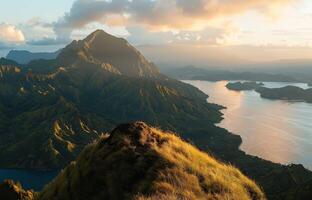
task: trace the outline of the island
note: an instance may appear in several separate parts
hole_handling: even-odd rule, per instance
[[[279,100],[298,101],[302,101],[310,103],[312,103],[312,88],[310,89],[303,89],[299,87],[293,86],[285,86],[287,87],[279,88],[269,88],[261,87],[257,89],[256,88],[256,92],[260,93],[260,96],[263,98],[271,99],[275,100]]]
[[[233,83],[231,82],[227,84],[226,87],[227,88],[230,90],[240,91],[253,90],[257,89],[265,85],[263,83],[251,82],[235,82]]]
[[[264,85],[263,83],[251,82],[231,82],[226,85],[226,88],[230,90],[239,91],[243,91],[254,90],[259,93],[262,98],[264,98],[274,100],[300,101],[303,102],[312,103],[312,88],[306,89],[301,88],[296,86],[287,86],[280,88],[269,88],[263,87]],[[311,84],[308,85],[311,86]]]

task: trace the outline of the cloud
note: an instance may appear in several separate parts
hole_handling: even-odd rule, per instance
[[[273,0],[269,2],[265,0],[180,0],[112,0],[108,1],[104,0],[76,0],[73,4],[69,12],[67,13],[54,24],[54,30],[58,37],[69,37],[71,32],[76,29],[80,29],[93,22],[103,23],[112,26],[142,26],[150,30],[155,31],[181,30],[196,31],[202,30],[214,20],[219,18],[231,16],[243,13],[247,11],[253,10],[266,15],[273,15],[283,7],[299,0]]]
[[[1,23],[0,26],[0,42],[5,44],[10,43],[21,43],[25,41],[25,38],[23,32],[15,27],[15,26],[9,24],[3,23]]]
[[[152,32],[147,29],[140,26],[132,26],[127,28],[130,35],[127,38],[130,42],[139,45],[144,45],[175,44],[180,44],[187,45],[185,44],[206,45],[220,45],[231,44],[233,41],[233,36],[237,34],[239,30],[233,27],[229,26],[223,28],[207,27],[200,31],[180,31],[176,32],[168,31]]]
[[[51,45],[57,41],[55,41],[56,36],[53,30],[53,24],[45,21],[42,18],[38,17],[34,17],[24,22],[26,23],[21,23],[19,26],[23,31],[24,34],[27,39],[26,44],[31,45],[42,46],[47,45]]]

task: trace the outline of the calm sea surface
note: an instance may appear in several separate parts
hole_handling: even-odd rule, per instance
[[[276,100],[269,100],[261,98],[259,94],[254,91],[246,91],[238,92],[229,90],[224,86],[229,82],[225,81],[216,82],[200,81],[183,81],[198,88],[210,96],[208,100],[210,102],[219,104],[228,108],[223,110],[224,120],[218,126],[222,127],[233,133],[241,136],[243,140],[241,149],[250,154],[258,156],[272,161],[286,164],[293,163],[299,163],[312,170],[312,104],[301,102],[292,102]],[[265,87],[274,88],[282,87],[288,85],[293,85],[304,88],[308,88],[307,84],[281,83],[265,82]]]

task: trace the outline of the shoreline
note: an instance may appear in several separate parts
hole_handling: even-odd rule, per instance
[[[276,164],[282,165],[286,167],[292,165],[302,165],[303,167],[311,172],[312,172],[312,166],[310,167],[307,166],[301,163],[289,162],[277,162],[273,160],[263,157],[260,155],[253,154],[249,152],[242,148],[242,146],[244,142],[243,138],[243,134],[237,133],[235,133],[229,130],[225,127],[222,127],[221,124],[225,119],[225,114],[224,112],[230,107],[221,104],[218,102],[219,103],[214,102],[210,102],[209,99],[211,95],[210,93],[208,99],[207,97],[207,102],[211,104],[216,104],[222,107],[223,108],[219,110],[222,114],[222,118],[219,122],[215,123],[215,126],[225,130],[231,134],[240,138],[241,142],[238,147],[238,150],[243,152],[248,156],[256,157],[262,160],[268,161],[273,163]],[[185,83],[185,81],[205,81],[207,80],[179,80]],[[290,82],[266,82],[269,83],[292,83]],[[218,82],[222,82],[224,81],[206,81],[208,82],[216,83]],[[293,84],[304,84],[306,83],[293,82]],[[226,81],[231,81],[229,80],[223,80]],[[203,92],[206,94],[205,92],[201,90]]]

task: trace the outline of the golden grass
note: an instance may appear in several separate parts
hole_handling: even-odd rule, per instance
[[[151,128],[151,132],[157,135],[164,141],[161,146],[154,145],[153,147],[156,151],[162,157],[174,165],[175,166],[158,172],[158,177],[153,186],[155,191],[177,197],[188,199],[218,199],[222,200],[227,199],[236,200],[265,199],[264,195],[256,183],[252,181],[245,176],[237,169],[232,166],[228,165],[222,163],[191,145],[185,142],[177,136],[171,133],[167,133],[155,128]]]
[[[165,132],[159,129],[148,126],[142,122],[136,122],[131,124],[121,125],[111,133],[109,137],[102,137],[98,142],[88,145],[75,162],[69,166],[51,183],[44,189],[40,196],[40,200],[69,200],[73,199],[78,200],[82,200],[87,198],[95,200],[105,199],[120,200],[124,199],[139,200],[264,200],[265,196],[257,184],[242,174],[239,170],[232,166],[221,163],[212,157],[184,141],[174,134]]]

